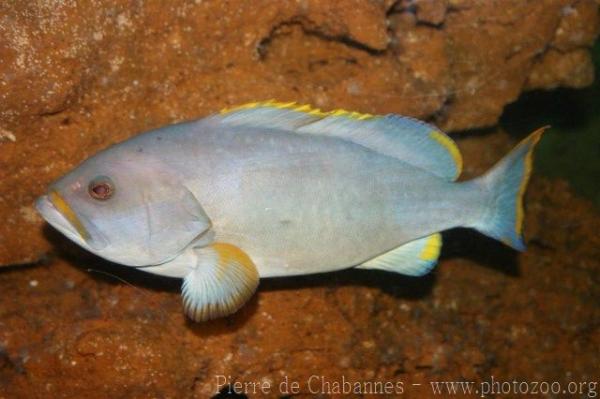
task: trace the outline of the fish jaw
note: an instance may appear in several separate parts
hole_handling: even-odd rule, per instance
[[[89,223],[75,213],[56,191],[51,191],[50,194],[40,196],[35,202],[35,206],[38,211],[47,222],[71,240],[82,247],[92,252],[96,252],[101,249],[107,247],[107,240]]]

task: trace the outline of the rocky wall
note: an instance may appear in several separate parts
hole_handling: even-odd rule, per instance
[[[430,120],[451,131],[494,125],[506,104],[516,99],[523,90],[560,87],[583,87],[593,80],[593,70],[588,49],[599,31],[599,4],[590,0],[462,0],[226,1],[45,0],[41,1],[4,1],[0,3],[0,193],[0,265],[25,264],[38,260],[51,248],[32,204],[48,183],[100,149],[150,128],[204,116],[225,107],[254,100],[275,99],[313,104],[324,109],[344,108],[371,113],[398,113]]]

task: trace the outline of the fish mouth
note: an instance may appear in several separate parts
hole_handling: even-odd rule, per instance
[[[48,199],[51,205],[63,216],[82,238],[83,240],[87,241],[91,238],[89,233],[77,215],[70,206],[56,190],[52,190],[48,195]]]
[[[73,241],[87,249],[94,249],[99,250],[106,246],[106,241],[102,235],[90,233],[92,225],[77,215],[70,205],[65,200],[56,190],[51,190],[48,194],[42,196],[37,199],[35,204],[38,211],[48,223],[65,235]]]

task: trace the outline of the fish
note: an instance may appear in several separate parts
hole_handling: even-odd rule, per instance
[[[50,185],[46,194],[36,199],[36,208],[46,221],[76,244],[105,259],[149,273],[183,279],[181,291],[184,314],[198,322],[228,316],[240,309],[255,294],[261,278],[293,276],[355,268],[379,270],[420,277],[430,272],[436,264],[443,244],[440,232],[457,227],[472,228],[523,252],[523,198],[532,168],[532,152],[547,126],[530,134],[488,172],[472,180],[457,181],[462,169],[462,157],[454,141],[434,125],[397,114],[375,115],[339,110],[325,112],[309,106],[271,100],[240,105],[195,121],[171,125],[140,134],[97,153]]]

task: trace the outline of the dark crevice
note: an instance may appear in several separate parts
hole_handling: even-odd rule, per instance
[[[365,44],[344,35],[329,35],[316,28],[312,22],[305,18],[294,18],[280,23],[273,27],[268,35],[258,43],[256,50],[260,61],[264,61],[268,55],[268,50],[270,45],[275,38],[289,35],[289,32],[282,32],[283,28],[296,26],[301,28],[304,34],[315,37],[321,40],[340,43],[348,47],[363,51],[374,56],[379,56],[384,55],[387,49],[382,50],[373,48]]]
[[[418,8],[416,4],[412,3],[406,4],[401,0],[397,0],[389,7],[386,13],[386,16],[389,16],[393,14],[408,13],[414,14],[416,15]]]
[[[403,4],[402,0],[398,0],[388,8],[388,10],[385,17],[389,19],[390,16],[406,13],[414,15],[416,22],[416,26],[426,27],[438,30],[444,30],[445,19],[438,23],[435,23],[424,20],[418,18],[419,5],[412,3],[406,4],[408,5]],[[448,14],[449,7],[447,7],[445,13]],[[392,29],[391,33],[395,32]]]
[[[336,57],[330,60],[328,59],[319,59],[317,60],[309,61],[308,65],[309,71],[312,71],[318,67],[323,66],[329,65],[332,61],[340,61],[346,64],[347,65],[357,65],[358,63],[357,59],[356,59],[352,57]]]
[[[456,99],[456,91],[449,91],[446,95],[443,102],[438,109],[431,114],[426,120],[426,121],[431,123],[435,125],[440,125],[446,121],[448,112],[453,103]]]
[[[60,114],[68,109],[68,106],[65,105],[65,106],[59,108],[55,110],[40,113],[36,116],[43,117],[50,117],[55,116]]]
[[[416,26],[419,26],[426,27],[438,30],[443,30],[445,26],[445,20],[437,24],[428,21],[418,20],[417,19]]]
[[[384,56],[392,46],[392,40],[390,40],[388,45],[383,49],[378,49],[356,40],[346,35],[331,35],[326,33],[322,30],[313,22],[307,18],[303,17],[295,17],[275,25],[270,31],[268,35],[259,42],[256,48],[259,60],[264,61],[268,55],[270,45],[275,38],[291,34],[283,29],[296,26],[300,27],[305,35],[312,36],[321,40],[326,41],[339,43],[351,48],[362,51],[372,56]],[[418,8],[415,4],[404,5],[402,0],[396,0],[387,10],[385,14],[386,19],[389,23],[389,18],[395,14],[406,13],[416,14]],[[422,26],[438,30],[444,30],[445,20],[437,24],[430,22],[416,19],[417,26]],[[395,33],[394,28],[388,28],[388,38],[392,38]],[[450,8],[446,10],[449,12]]]
[[[24,375],[26,374],[24,366],[22,360],[18,358],[16,359],[11,358],[8,353],[3,349],[5,348],[0,347],[0,376],[3,370],[11,370],[18,374]]]

